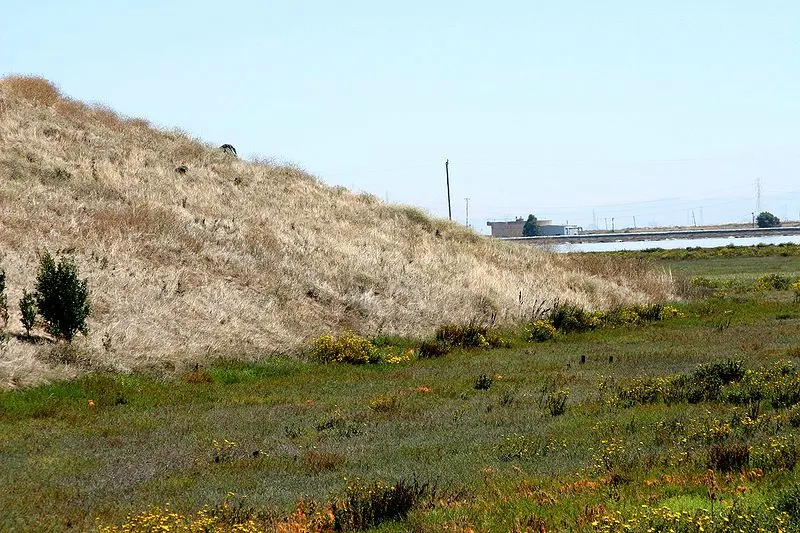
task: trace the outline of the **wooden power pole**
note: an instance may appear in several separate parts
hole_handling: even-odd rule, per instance
[[[448,214],[449,220],[452,220],[451,201],[450,193],[449,172],[449,159],[447,159],[445,164],[446,174],[447,193],[448,209]]]

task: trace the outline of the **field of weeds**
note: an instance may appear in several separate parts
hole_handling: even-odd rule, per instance
[[[738,292],[712,286],[689,300],[595,310],[565,303],[547,307],[523,327],[493,328],[474,323],[444,325],[428,338],[364,337],[352,333],[318,336],[300,358],[272,357],[249,363],[220,360],[190,368],[171,381],[143,374],[94,373],[69,381],[0,394],[0,530],[204,531],[800,531],[800,306],[794,277],[789,285],[762,283]],[[721,258],[728,273],[754,272],[753,257]],[[753,280],[776,275],[763,270]],[[698,268],[689,279],[705,275]]]

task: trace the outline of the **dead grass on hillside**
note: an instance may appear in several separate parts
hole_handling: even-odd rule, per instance
[[[78,340],[87,366],[150,370],[161,373],[217,357],[249,359],[300,350],[321,333],[350,329],[363,334],[429,335],[439,323],[475,321],[513,323],[528,319],[543,301],[566,300],[592,309],[662,299],[671,290],[667,279],[657,272],[605,263],[583,264],[515,244],[492,241],[447,221],[432,219],[414,207],[384,204],[374,196],[328,187],[296,167],[267,162],[246,162],[176,131],[154,130],[145,121],[120,117],[111,110],[63,98],[47,81],[34,78],[7,78],[0,83],[0,265],[7,270],[12,334],[22,334],[16,303],[25,287],[32,288],[40,250],[70,254],[89,281],[94,311],[89,321],[91,336]],[[0,387],[23,386],[76,372],[75,364],[54,364],[47,344],[31,344],[14,336],[0,354]],[[175,173],[176,165],[187,165],[186,174]]]

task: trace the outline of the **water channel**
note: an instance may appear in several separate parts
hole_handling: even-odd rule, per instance
[[[684,239],[672,239],[641,241],[631,241],[599,242],[554,244],[550,243],[545,246],[558,252],[591,252],[633,250],[642,250],[655,248],[670,249],[676,249],[692,247],[711,248],[733,245],[738,246],[751,246],[760,244],[773,245],[788,243],[800,244],[800,235],[777,235],[775,236],[740,237]]]

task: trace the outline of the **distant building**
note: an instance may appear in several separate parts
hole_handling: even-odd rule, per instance
[[[527,219],[518,218],[513,221],[490,221],[486,224],[491,227],[491,236],[498,238],[522,237],[523,228]],[[579,235],[583,228],[576,225],[563,225],[553,224],[552,220],[541,219],[536,222],[538,222],[539,236]]]

